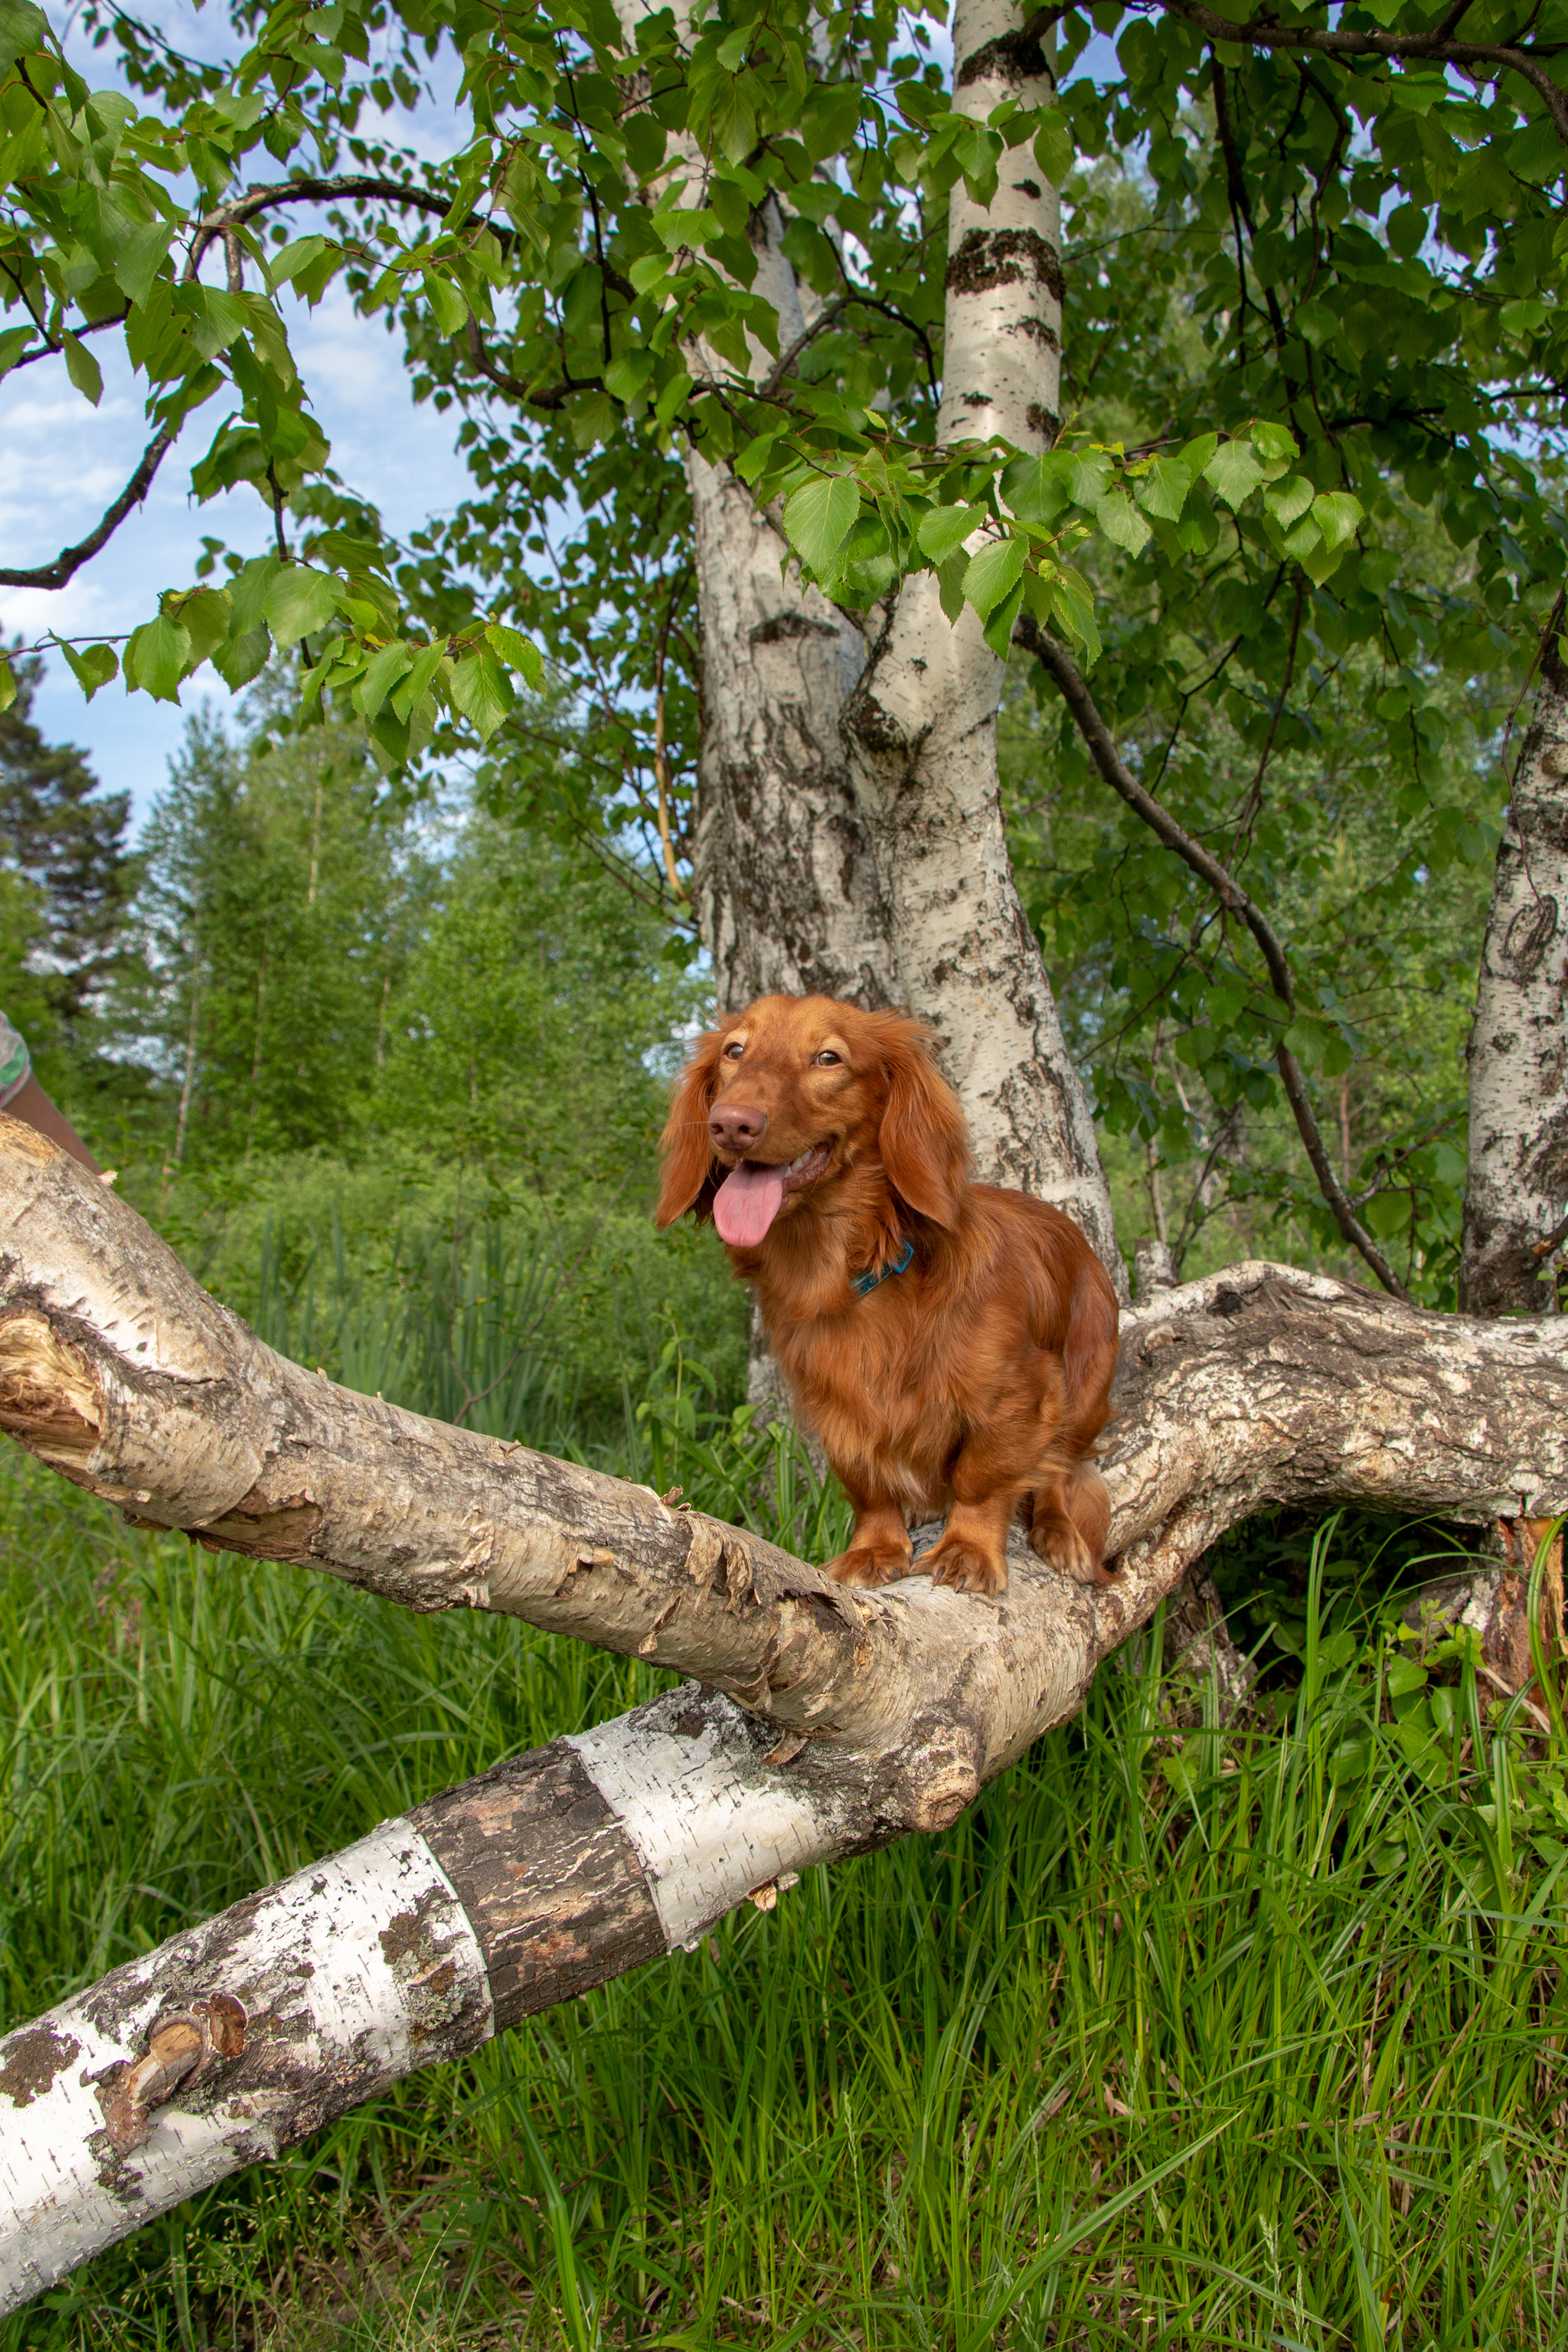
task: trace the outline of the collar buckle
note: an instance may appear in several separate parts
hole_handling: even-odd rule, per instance
[[[900,1234],[901,1249],[899,1256],[879,1270],[869,1269],[851,1279],[850,1288],[857,1297],[865,1297],[889,1278],[905,1272],[912,1262],[913,1245],[911,1239]]]

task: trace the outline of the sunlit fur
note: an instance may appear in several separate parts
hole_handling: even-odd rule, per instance
[[[766,996],[699,1040],[677,1087],[662,1145],[666,1163],[657,1221],[663,1227],[690,1209],[702,1218],[738,1153],[717,1150],[708,1120],[718,1104],[746,1105],[768,1115],[750,1160],[783,1167],[819,1143],[832,1149],[825,1172],[786,1197],[760,1244],[729,1250],[738,1276],[752,1286],[801,1423],[817,1434],[857,1515],[849,1548],[829,1566],[842,1581],[875,1585],[910,1570],[909,1518],[945,1512],[944,1536],[920,1564],[940,1581],[985,1594],[1005,1591],[1006,1528],[1021,1511],[1037,1553],[1084,1582],[1099,1579],[1110,1499],[1089,1456],[1106,1421],[1117,1347],[1117,1299],[1085,1237],[1059,1210],[1015,1192],[971,1182],[963,1113],[933,1062],[922,1024],[819,997]],[[860,1297],[850,1280],[897,1257],[902,1234],[915,1247],[910,1269]],[[825,1049],[842,1055],[836,1067],[816,1061]]]

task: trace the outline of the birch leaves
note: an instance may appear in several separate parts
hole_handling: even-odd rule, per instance
[[[1129,457],[1120,446],[1060,446],[1043,455],[1018,455],[1000,440],[963,446],[954,452],[895,450],[876,415],[868,412],[861,436],[838,433],[836,459],[796,459],[781,473],[771,472],[776,445],[762,441],[740,455],[735,468],[763,503],[782,495],[784,531],[804,572],[838,604],[868,606],[912,570],[933,571],[950,622],[968,604],[980,615],[991,650],[1005,659],[1020,612],[1068,636],[1092,662],[1101,651],[1090,584],[1069,557],[1095,530],[1136,556],[1154,539],[1171,562],[1202,561],[1219,539],[1219,510],[1259,509],[1261,536],[1280,560],[1300,564],[1318,586],[1329,580],[1353,544],[1364,510],[1348,491],[1319,492],[1295,467],[1301,452],[1289,430],[1265,420],[1237,438],[1207,434],[1170,451]]]

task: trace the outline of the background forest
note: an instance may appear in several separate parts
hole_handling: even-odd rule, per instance
[[[1237,1631],[1265,1667],[1256,1717],[1222,1739],[1211,1690],[1162,1691],[1161,1626],[1100,1678],[1085,1717],[1043,1742],[949,1832],[848,1866],[394,2096],[141,2233],[0,2327],[3,2352],[60,2347],[570,2346],[981,2347],[1557,2344],[1567,2286],[1559,1886],[1568,1858],[1562,1726],[1529,1747],[1462,1643],[1413,1636],[1397,1584],[1452,1559],[1443,1529],[1256,1522],[1216,1564]],[[28,671],[0,726],[0,1000],[33,1043],[39,1074],[141,1210],[269,1340],[353,1385],[687,1493],[821,1556],[838,1509],[793,1448],[748,1418],[745,1316],[710,1234],[653,1234],[647,1215],[664,1083],[706,998],[688,904],[640,764],[561,672],[492,735],[481,765],[389,781],[354,730],[300,723],[293,672],[275,664],[226,719],[195,716],[166,790],[132,843],[125,802],[31,727]],[[1464,1054],[1512,709],[1545,613],[1506,568],[1512,457],[1468,503],[1413,462],[1390,474],[1378,548],[1332,590],[1271,563],[1263,528],[1202,513],[1211,568],[1179,589],[1163,548],[1096,543],[1108,654],[1093,678],[1123,751],[1275,908],[1312,1007],[1299,1043],[1344,1179],[1417,1297],[1451,1306],[1463,1159]],[[199,1561],[6,1459],[0,1642],[8,1748],[0,1780],[0,2025],[500,1757],[645,1696],[652,1673],[480,1616],[434,1629],[290,1570]],[[1008,693],[1002,761],[1014,868],[1097,1108],[1123,1243],[1158,1234],[1184,1274],[1262,1252],[1354,1274],[1279,1106],[1255,972],[1174,865],[1100,785],[1045,686]],[[1209,126],[1184,119],[1146,171],[1091,161],[1069,183],[1064,408],[1075,427],[1133,445],[1199,408],[1233,278],[1196,172]]]

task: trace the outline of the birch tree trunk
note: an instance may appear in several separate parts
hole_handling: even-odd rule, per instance
[[[875,857],[857,803],[840,732],[841,706],[863,659],[859,632],[814,588],[804,588],[779,530],[727,467],[714,467],[694,448],[686,462],[693,509],[702,650],[703,718],[695,817],[694,894],[703,943],[711,956],[720,1009],[740,1009],[763,992],[826,993],[872,1007],[895,1002],[899,987]],[[786,351],[805,324],[795,271],[781,249],[784,220],[771,195],[752,224],[760,266],[753,290],[773,304]],[[771,362],[760,345],[753,347],[753,375],[763,382]]]
[[[1498,856],[1469,1046],[1468,1164],[1460,1278],[1460,1305],[1472,1315],[1539,1314],[1556,1305],[1554,1276],[1568,1233],[1568,671],[1559,647],[1565,610],[1561,598],[1549,624],[1532,720],[1519,759]]]
[[[1017,1550],[1006,1595],[984,1601],[911,1576],[871,1593],[846,1589],[760,1539],[626,1484],[354,1394],[279,1358],[202,1288],[134,1213],[30,1129],[0,1117],[0,1424],[79,1486],[215,1549],[309,1564],[416,1610],[483,1606],[694,1675],[698,1685],[500,1767],[142,1958],[0,2042],[0,2312],[200,2188],[287,2147],[416,2066],[453,2058],[525,2014],[684,1945],[747,1897],[770,1908],[799,1871],[947,1824],[1043,1730],[1076,1710],[1100,1660],[1147,1618],[1220,1532],[1264,1503],[1369,1503],[1477,1521],[1548,1518],[1568,1504],[1568,1323],[1446,1319],[1323,1277],[1254,1264],[1166,1292],[1126,1316],[1110,1454],[1115,1582],[1086,1590]]]
[[[970,1123],[982,1177],[1058,1202],[1084,1229],[1126,1299],[1126,1283],[1088,1100],[1068,1058],[1043,959],[1017,899],[1001,814],[995,723],[1004,674],[970,608],[951,626],[930,573],[908,580],[868,656],[845,719],[856,784],[874,839],[904,1001],[935,1024]],[[951,198],[940,446],[1001,434],[1024,450],[1047,450],[1058,430],[1061,311],[1058,198],[1026,148],[1004,156],[995,200],[983,211],[958,183]],[[954,20],[955,106],[982,121],[1009,96],[1038,105],[1055,89],[1051,62],[1039,37],[1022,29],[1011,0],[960,0]]]

